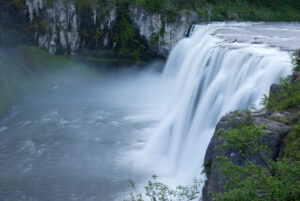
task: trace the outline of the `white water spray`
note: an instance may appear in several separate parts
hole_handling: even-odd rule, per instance
[[[206,150],[213,134],[217,123],[223,115],[231,111],[249,108],[252,104],[259,106],[260,100],[263,94],[268,94],[270,85],[275,82],[279,82],[280,78],[286,76],[290,73],[292,68],[290,55],[286,52],[283,52],[276,48],[272,48],[262,44],[236,43],[229,43],[212,35],[214,31],[226,25],[216,24],[218,25],[202,25],[196,26],[195,30],[191,37],[182,40],[173,50],[170,55],[164,70],[163,79],[173,77],[174,81],[173,87],[170,91],[171,101],[170,106],[166,115],[159,125],[156,132],[146,146],[145,150],[147,158],[159,165],[159,169],[154,171],[160,171],[164,181],[171,185],[184,184],[189,184],[194,177],[199,177],[201,173]]]

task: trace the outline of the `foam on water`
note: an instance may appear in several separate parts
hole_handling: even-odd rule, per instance
[[[1,127],[0,129],[0,133],[3,132],[9,128],[7,127],[3,126],[5,127]]]

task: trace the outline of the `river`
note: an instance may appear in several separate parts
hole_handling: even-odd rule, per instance
[[[223,114],[233,110],[249,108],[252,104],[258,107],[261,96],[269,92],[269,86],[292,72],[291,55],[294,50],[300,47],[300,25],[293,23],[215,23],[195,26],[191,37],[181,40],[171,53],[162,74],[154,69],[151,65],[144,71],[127,71],[100,74],[98,79],[90,79],[69,73],[65,73],[44,80],[40,91],[28,97],[21,103],[13,107],[12,111],[0,120],[0,201],[108,201],[122,198],[129,190],[128,179],[132,179],[142,186],[152,173],[158,174],[164,182],[171,185],[189,184],[194,177],[201,177],[203,158],[216,124]]]

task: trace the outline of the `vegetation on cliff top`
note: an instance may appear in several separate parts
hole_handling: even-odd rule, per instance
[[[125,4],[132,3],[144,7],[149,10],[170,16],[170,20],[175,18],[179,10],[186,10],[186,12],[194,11],[199,15],[202,21],[213,21],[236,20],[263,21],[300,21],[300,1],[294,0],[62,0],[63,3],[73,2],[79,11],[83,10],[90,7],[101,9],[113,6],[121,6]],[[13,5],[20,8],[25,6],[25,0],[9,0],[9,4]],[[46,3],[52,3],[58,0],[46,0]]]
[[[293,21],[300,20],[300,1],[290,0],[128,0],[146,8],[154,12],[165,13],[177,13],[177,11],[185,9],[188,13],[188,10],[194,11],[201,17],[201,21],[214,21],[233,20],[272,21]]]
[[[289,76],[286,78],[281,79],[280,84],[280,89],[274,93],[270,94],[270,97],[264,97],[263,101],[262,102],[264,105],[268,110],[277,111],[290,110],[288,109],[298,108],[300,105],[300,82],[298,77],[297,79],[292,81],[292,76]],[[294,76],[299,76],[300,72],[300,64],[299,60],[295,58],[293,62],[295,66],[294,71]]]
[[[241,125],[236,129],[232,129],[222,132],[218,132],[220,137],[225,138],[225,143],[218,148],[222,150],[230,147],[235,149],[244,159],[245,166],[236,165],[226,157],[221,156],[217,157],[219,170],[226,178],[224,188],[226,192],[214,195],[213,196],[213,200],[218,201],[237,201],[241,200],[246,201],[271,201],[269,200],[284,201],[299,200],[300,196],[300,183],[298,179],[300,177],[299,150],[294,149],[292,155],[297,157],[281,157],[274,161],[267,157],[269,151],[267,146],[261,144],[261,137],[265,135],[262,128],[252,125]],[[266,165],[257,165],[247,159],[251,155],[256,155]]]

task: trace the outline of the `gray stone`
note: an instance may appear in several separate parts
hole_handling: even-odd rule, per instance
[[[152,41],[151,40],[154,34],[160,34],[159,40],[157,45],[155,45],[151,48],[152,52],[158,55],[166,58],[171,50],[179,40],[189,35],[189,31],[192,25],[199,21],[198,15],[194,12],[189,12],[181,11],[178,15],[174,21],[170,22],[168,21],[167,17],[162,15],[158,13],[154,13],[141,7],[130,4],[129,7],[130,18],[132,22],[134,27],[138,32],[141,37],[143,37],[150,47]]]
[[[0,37],[0,43],[8,44],[12,41],[15,45],[24,43],[36,45],[52,54],[59,53],[75,55],[82,50],[101,49],[110,49],[116,47],[118,42],[114,37],[117,21],[122,13],[122,8],[117,8],[117,3],[108,1],[101,8],[91,7],[84,10],[77,10],[73,1],[55,0],[50,2],[47,0],[24,0],[26,6],[16,9],[9,6],[5,0],[0,0],[0,17],[4,28],[14,30],[5,32],[12,33]],[[189,11],[180,11],[176,17],[170,21],[167,16],[158,13],[154,13],[141,7],[130,4],[128,7],[128,18],[139,35],[137,38],[141,39],[141,44],[146,45],[152,54],[166,58],[171,50],[179,40],[189,35],[189,32],[193,24],[199,22],[198,16],[195,12]],[[153,44],[153,35],[159,36],[158,41],[156,37],[155,44]],[[16,28],[13,24],[18,24],[20,28]]]
[[[225,182],[225,176],[220,173],[217,163],[216,156],[223,156],[227,157],[230,161],[237,165],[244,165],[246,159],[248,160],[257,165],[266,166],[265,162],[257,155],[250,155],[245,158],[241,157],[238,152],[232,148],[228,148],[224,150],[217,150],[216,147],[221,145],[224,143],[224,139],[219,139],[216,134],[219,129],[223,129],[227,130],[230,129],[235,128],[239,125],[248,122],[253,123],[259,126],[265,126],[264,132],[266,135],[261,138],[261,144],[266,145],[270,151],[270,154],[266,153],[264,155],[270,159],[274,160],[278,155],[282,146],[283,139],[287,134],[289,130],[289,127],[282,123],[277,122],[266,118],[268,114],[267,110],[262,112],[256,112],[249,114],[242,112],[237,112],[228,114],[223,117],[216,126],[216,130],[207,150],[204,161],[206,173],[208,179],[205,183],[203,190],[202,196],[204,201],[208,201],[213,199],[209,196],[209,192],[214,193],[223,193],[224,191],[223,186]]]
[[[296,84],[296,82],[299,76],[299,73],[295,71],[295,73],[294,71],[291,77],[291,84]]]
[[[35,15],[39,15],[43,17],[49,24],[49,31],[46,33],[35,33],[36,39],[40,48],[48,50],[48,52],[53,54],[57,52],[60,47],[64,53],[73,55],[77,54],[80,48],[84,48],[87,43],[81,34],[80,26],[82,22],[80,14],[76,9],[75,5],[71,2],[64,3],[62,0],[57,0],[50,4],[46,4],[44,0],[26,0],[26,4],[29,15],[30,23],[33,23],[33,19]],[[93,9],[88,23],[90,23],[97,27],[102,31],[112,32],[117,17],[116,11],[116,7],[112,7],[108,8],[102,8],[109,11],[105,14],[100,11],[102,10]],[[97,42],[104,47],[108,47],[109,43],[108,40],[107,35],[103,34],[103,37]]]
[[[279,93],[282,89],[282,86],[278,84],[272,84],[270,88],[270,93],[277,94],[275,93]]]

